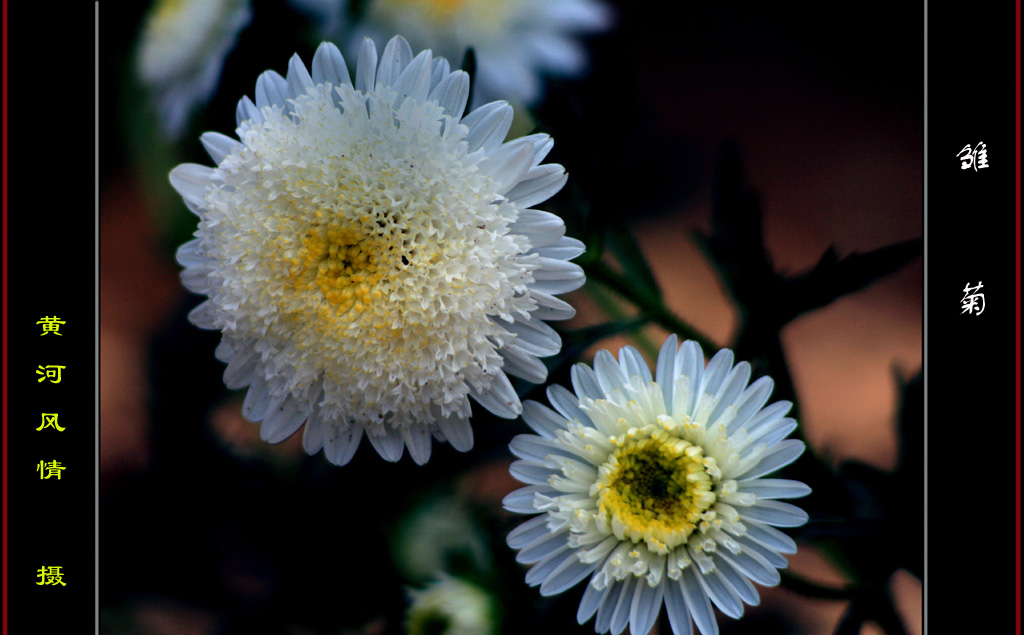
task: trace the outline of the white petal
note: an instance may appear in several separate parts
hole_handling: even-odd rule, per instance
[[[688,606],[695,623],[703,635],[718,635],[718,626],[709,598],[700,585],[697,576],[702,574],[697,573],[695,565],[683,570],[679,583]]]
[[[621,390],[626,383],[627,379],[620,366],[611,353],[603,349],[596,353],[594,361],[594,368],[597,378],[602,390],[605,394],[609,394],[615,390]]]
[[[741,518],[750,519],[780,527],[796,527],[805,524],[808,519],[807,513],[799,507],[779,501],[769,500],[758,501],[753,507],[743,507],[738,510]]]
[[[392,86],[413,59],[413,54],[409,44],[402,36],[395,36],[386,45],[380,59],[375,82],[384,86]]]
[[[358,425],[351,425],[343,428],[336,425],[325,425],[323,440],[324,453],[328,461],[340,467],[349,463],[358,447],[363,435],[363,428]]]
[[[259,110],[248,96],[243,96],[239,101],[236,110],[236,125],[240,128],[245,121],[250,121],[257,125],[263,123],[264,119]]]
[[[215,163],[219,164],[226,156],[236,151],[243,146],[240,142],[228,136],[215,132],[206,132],[201,135],[200,140],[204,147]]]
[[[490,386],[483,391],[479,391],[471,386],[470,394],[478,403],[497,416],[509,419],[515,419],[522,411],[522,406],[518,396],[512,387],[507,377],[503,372],[499,372],[494,378]]]
[[[640,376],[645,384],[653,380],[647,363],[637,349],[629,345],[621,347],[619,355],[619,360],[620,366],[628,377]]]
[[[430,51],[426,50],[417,55],[401,73],[396,80],[393,87],[398,94],[395,104],[396,108],[400,106],[404,98],[410,98],[421,103],[425,101],[429,92],[432,55]]]
[[[567,548],[567,540],[568,532],[563,532],[557,533],[549,533],[541,536],[521,548],[515,558],[517,562],[525,564],[530,564],[538,562],[547,558],[557,551]]]
[[[305,95],[308,89],[314,87],[314,82],[302,61],[296,53],[290,58],[287,76],[288,94],[291,100],[303,95]]]
[[[314,455],[324,447],[325,425],[320,422],[316,414],[313,414],[310,418],[305,427],[303,433],[303,447],[306,453],[310,455]]]
[[[617,602],[609,624],[612,635],[618,635],[624,631],[628,623],[634,590],[637,583],[637,578],[633,576],[628,576],[624,586]]]
[[[523,181],[507,193],[507,198],[522,207],[526,208],[545,201],[562,189],[568,178],[567,174],[562,166],[558,164],[545,164],[530,169]]]
[[[585,282],[585,276],[581,267],[574,263],[542,257],[539,261],[540,267],[533,272],[535,280],[530,287],[539,291],[550,294],[560,294],[575,290],[582,286]]]
[[[268,411],[260,427],[260,437],[267,443],[278,443],[284,441],[297,431],[308,418],[308,413],[302,411],[299,404],[292,398],[286,398]]]
[[[601,399],[606,396],[600,385],[598,378],[594,370],[585,364],[574,364],[570,372],[572,384],[576,395],[580,397],[588,397],[592,399]]]
[[[214,180],[214,172],[212,168],[196,164],[181,164],[172,169],[169,179],[172,186],[186,201],[201,209],[205,207],[205,195],[207,187],[211,185]]]
[[[284,77],[272,70],[268,70],[261,74],[257,80],[255,96],[255,101],[257,108],[261,110],[268,106],[284,107],[287,105],[288,89],[288,84]]]
[[[703,374],[699,390],[699,394],[706,394],[713,395],[717,394],[719,388],[731,369],[734,361],[734,355],[732,351],[728,349],[721,349],[712,358],[709,362]]]
[[[753,467],[736,476],[745,480],[753,479],[765,475],[793,462],[805,451],[805,444],[801,441],[793,439],[780,442],[766,452]]]
[[[359,50],[356,73],[355,84],[355,89],[368,93],[374,90],[376,85],[377,61],[378,60],[376,47],[372,40],[368,38],[364,38]]]
[[[564,417],[569,420],[577,420],[585,425],[592,425],[590,418],[580,409],[579,400],[570,391],[558,384],[548,386],[546,393],[550,403]]]
[[[489,154],[488,159],[478,165],[482,174],[491,178],[495,190],[503,193],[519,182],[530,167],[533,155],[533,150],[530,142],[518,139],[502,145]]]
[[[680,582],[675,580],[667,579],[662,582],[668,586],[664,594],[664,599],[669,620],[673,635],[692,635],[693,631],[689,609],[685,600]]]
[[[583,624],[592,617],[602,603],[604,598],[607,596],[608,588],[600,590],[595,589],[592,584],[588,583],[578,609],[577,616],[577,620],[579,624]]]
[[[371,444],[386,461],[393,462],[400,460],[404,449],[404,444],[400,434],[397,430],[390,429],[386,429],[385,433],[376,435],[368,432],[367,437]]]
[[[676,334],[671,334],[666,339],[659,352],[656,368],[656,372],[655,377],[656,381],[662,389],[664,402],[670,409],[673,402],[673,389],[675,381],[675,362],[678,349],[678,340]]]
[[[789,554],[796,553],[797,549],[796,543],[788,536],[782,532],[772,527],[747,518],[745,524],[747,531],[746,536],[772,550],[784,554]]]
[[[526,380],[536,384],[540,384],[547,380],[547,368],[537,357],[527,352],[521,347],[513,343],[505,346],[498,350],[505,362],[503,369],[506,373]]]
[[[538,302],[538,308],[531,312],[531,317],[546,320],[563,320],[573,318],[576,312],[574,308],[566,302],[549,294],[544,293],[536,290],[531,290],[531,296]]]
[[[459,118],[464,111],[469,97],[470,80],[468,74],[463,71],[456,71],[442,80],[431,92],[428,96],[428,101],[437,101],[449,116]]]
[[[522,417],[525,423],[541,436],[545,438],[555,438],[557,431],[566,429],[566,421],[562,416],[540,403],[532,400],[523,401],[523,408]]]
[[[510,474],[519,481],[531,485],[547,485],[551,476],[560,470],[556,468],[538,465],[533,461],[517,460],[519,461],[513,461],[509,468]]]
[[[454,449],[465,452],[471,449],[473,445],[473,434],[472,429],[468,420],[456,417],[438,418],[437,424]]]
[[[731,587],[744,602],[749,605],[754,606],[758,605],[760,600],[759,595],[755,587],[744,574],[740,573],[733,565],[723,559],[719,558],[716,561],[716,572],[720,573],[725,580],[729,583]]]
[[[784,479],[754,479],[756,480],[743,481],[739,483],[739,491],[752,493],[761,499],[786,499],[803,497],[811,493],[811,488],[799,481]]]
[[[758,379],[745,390],[736,401],[737,412],[735,417],[728,427],[728,432],[732,433],[742,428],[764,405],[770,396],[774,386],[773,380],[766,376]]]
[[[260,421],[265,417],[273,402],[272,395],[269,388],[264,380],[258,378],[250,385],[243,402],[242,413],[244,417],[250,421],[256,422]]]
[[[575,558],[574,553],[566,544],[545,559],[532,566],[528,571],[525,577],[526,583],[531,586],[536,586],[542,583],[546,579],[569,558]]]
[[[402,438],[408,448],[410,456],[416,464],[421,465],[425,464],[429,459],[431,453],[432,441],[429,427],[425,425],[411,425],[402,428],[401,433]]]
[[[562,236],[556,243],[542,247],[533,249],[530,253],[536,253],[542,257],[563,260],[571,260],[586,252],[585,244],[576,239],[566,236]]]
[[[334,86],[339,86],[343,84],[351,84],[350,74],[342,54],[334,44],[326,42],[320,45],[315,54],[311,66],[312,74],[312,81],[317,84],[328,83]]]
[[[498,101],[479,107],[461,120],[470,129],[466,139],[470,152],[483,148],[488,155],[503,142],[511,126],[513,118],[513,109],[506,102]],[[523,204],[525,208],[529,204]]]
[[[539,593],[543,596],[557,595],[567,590],[591,574],[597,568],[597,563],[586,564],[581,562],[574,554],[570,557],[565,559],[561,565],[553,571],[541,585]]]
[[[227,387],[231,389],[239,389],[251,384],[255,376],[255,370],[260,356],[254,349],[248,349],[240,352],[231,360],[224,372],[223,379]]]
[[[717,569],[708,574],[695,574],[703,590],[713,603],[725,614],[735,619],[741,617],[744,611],[743,604],[738,594],[728,584]]]
[[[189,312],[188,319],[191,323],[200,328],[210,330],[216,330],[217,328],[215,320],[216,316],[216,310],[215,305],[208,300],[203,302]]]
[[[531,519],[523,523],[511,531],[506,538],[506,542],[511,549],[517,550],[532,542],[546,534],[550,533],[546,525],[547,519],[547,515],[542,515]]]
[[[724,559],[744,575],[754,581],[765,586],[776,586],[781,579],[776,569],[769,564],[758,554],[745,550],[739,554],[732,554],[725,550],[719,550],[714,557]]]
[[[525,209],[520,212],[519,218],[510,227],[510,233],[519,234],[527,237],[534,248],[552,245],[558,242],[565,235],[565,225],[563,220],[556,215],[538,210]]]
[[[631,633],[640,634],[646,634],[650,632],[656,620],[660,610],[666,585],[662,583],[652,587],[643,581],[638,581],[630,609],[629,625]]]

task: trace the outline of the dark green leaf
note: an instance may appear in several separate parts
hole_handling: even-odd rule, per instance
[[[645,295],[649,300],[660,303],[662,298],[660,289],[653,273],[641,249],[631,232],[624,226],[612,227],[605,235],[608,246],[622,267],[625,278],[634,285],[638,292]]]
[[[839,260],[833,246],[827,250],[814,268],[804,274],[786,279],[782,281],[781,297],[777,298],[781,307],[785,307],[786,322],[811,310],[823,307],[842,296],[862,289],[884,277],[897,271],[923,254],[923,240],[913,239],[864,253],[854,253]]]
[[[468,74],[470,82],[470,88],[467,100],[467,113],[472,106],[476,83],[475,79],[477,68],[477,64],[475,50],[471,47],[467,48],[462,61],[461,68]]]

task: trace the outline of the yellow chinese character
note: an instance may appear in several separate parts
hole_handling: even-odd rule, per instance
[[[61,379],[61,371],[67,366],[59,365],[46,365],[48,366],[39,365],[36,373],[41,376],[38,380],[40,383],[48,379],[53,383],[60,383]]]
[[[39,471],[41,480],[50,478],[54,476],[59,480],[61,480],[61,472],[67,468],[58,461],[54,460],[49,462],[44,461],[40,461],[37,467],[37,471]]]
[[[41,425],[34,430],[39,431],[45,428],[50,427],[54,428],[58,431],[64,431],[65,427],[60,426],[58,422],[58,413],[42,413],[42,420]]]
[[[63,335],[59,331],[60,325],[67,323],[55,316],[47,317],[45,316],[35,323],[38,325],[42,325],[43,333],[42,331],[41,336],[51,333],[59,336]]]
[[[61,566],[44,566],[39,568],[37,575],[39,581],[35,584],[40,585],[57,585],[66,586],[66,583],[63,581],[62,576]]]

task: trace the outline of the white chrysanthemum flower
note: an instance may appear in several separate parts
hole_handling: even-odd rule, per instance
[[[581,242],[565,236],[561,218],[532,208],[558,191],[568,179],[561,165],[540,163],[554,143],[544,134],[502,143],[514,115],[507,103],[493,102],[463,117],[470,78],[427,50],[414,57],[404,38],[389,41],[378,63],[374,42],[364,41],[353,85],[339,49],[328,43],[318,48],[309,73],[296,55],[290,61],[287,78],[267,70],[256,84],[256,103],[244,96],[237,109],[239,141],[216,133],[204,133],[202,141],[219,166],[180,165],[171,172],[171,182],[200,220],[197,238],[178,249],[185,287],[210,297],[189,315],[195,325],[224,332],[216,356],[228,364],[223,378],[230,389],[249,386],[242,413],[251,421],[262,421],[261,436],[268,442],[281,442],[306,422],[303,446],[311,454],[323,449],[329,461],[340,465],[349,462],[364,432],[383,458],[397,462],[406,446],[417,464],[429,459],[432,435],[465,452],[472,444],[469,396],[499,417],[516,418],[522,406],[505,373],[539,383],[547,377],[539,358],[559,352],[561,339],[544,321],[571,318],[574,309],[554,296],[580,287],[584,280],[581,268],[567,261],[584,251]]]
[[[250,0],[158,0],[147,15],[139,47],[137,67],[140,78],[154,92],[165,133],[175,139],[183,130],[192,107],[209,100],[215,90],[225,58],[233,47],[239,34],[251,20]]]
[[[407,635],[489,635],[495,632],[495,613],[494,598],[480,587],[452,577],[442,575],[439,580],[424,590],[409,590],[411,603],[407,612],[406,631]]]
[[[612,22],[610,8],[600,0],[374,0],[367,4],[362,21],[353,28],[352,42],[357,43],[363,35],[379,39],[400,33],[418,48],[428,48],[453,61],[461,60],[467,48],[474,48],[477,66],[474,105],[498,98],[532,105],[542,94],[541,75],[577,76],[586,68],[587,56],[577,36],[606,29]],[[326,24],[337,25],[348,4],[347,0],[292,0],[299,6],[319,17]]]
[[[607,350],[598,352],[592,368],[581,363],[572,368],[574,393],[556,384],[546,392],[555,412],[535,402],[525,402],[523,418],[538,435],[518,435],[509,447],[520,459],[511,465],[512,476],[529,485],[506,496],[505,508],[518,513],[542,513],[509,533],[508,544],[519,551],[517,561],[533,564],[525,579],[545,596],[560,593],[590,576],[577,616],[581,625],[597,612],[596,632],[621,633],[629,624],[632,634],[649,632],[664,602],[674,634],[691,634],[691,617],[704,635],[718,633],[712,603],[728,616],[740,617],[746,604],[757,605],[760,597],[750,580],[769,587],[779,583],[778,569],[788,565],[784,554],[796,552],[794,540],[774,528],[803,525],[808,517],[800,508],[775,500],[805,496],[811,489],[798,481],[760,478],[796,459],[805,449],[800,440],[784,440],[798,424],[785,416],[792,404],[782,400],[764,408],[774,384],[767,376],[748,386],[751,370],[746,361],[735,365],[731,350],[721,350],[704,369],[703,352],[692,340],[678,347],[674,334],[665,343],[658,358],[655,381],[641,355],[631,347],[621,349],[618,362]]]

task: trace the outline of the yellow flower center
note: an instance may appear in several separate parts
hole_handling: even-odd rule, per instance
[[[186,0],[158,0],[153,9],[153,19],[156,21],[162,21],[176,17],[183,9],[186,4]]]
[[[405,11],[412,10],[440,25],[445,25],[454,21],[457,16],[486,27],[493,28],[503,23],[504,17],[508,8],[509,0],[379,0],[384,9],[399,14]]]
[[[380,227],[373,231],[333,223],[313,226],[301,240],[302,246],[297,255],[290,260],[289,275],[296,290],[318,293],[336,308],[336,316],[353,319],[383,295],[378,284],[401,267],[410,263],[398,238],[401,232],[391,233]]]
[[[628,538],[635,542],[644,541],[651,550],[663,554],[686,541],[701,522],[712,519],[714,512],[710,510],[716,499],[711,478],[706,468],[702,448],[653,428],[644,429],[612,440],[618,447],[603,466],[597,485],[599,518],[621,540]]]
[[[480,0],[393,0],[393,4],[400,5],[416,6],[432,14],[436,19],[447,19],[467,5]]]

